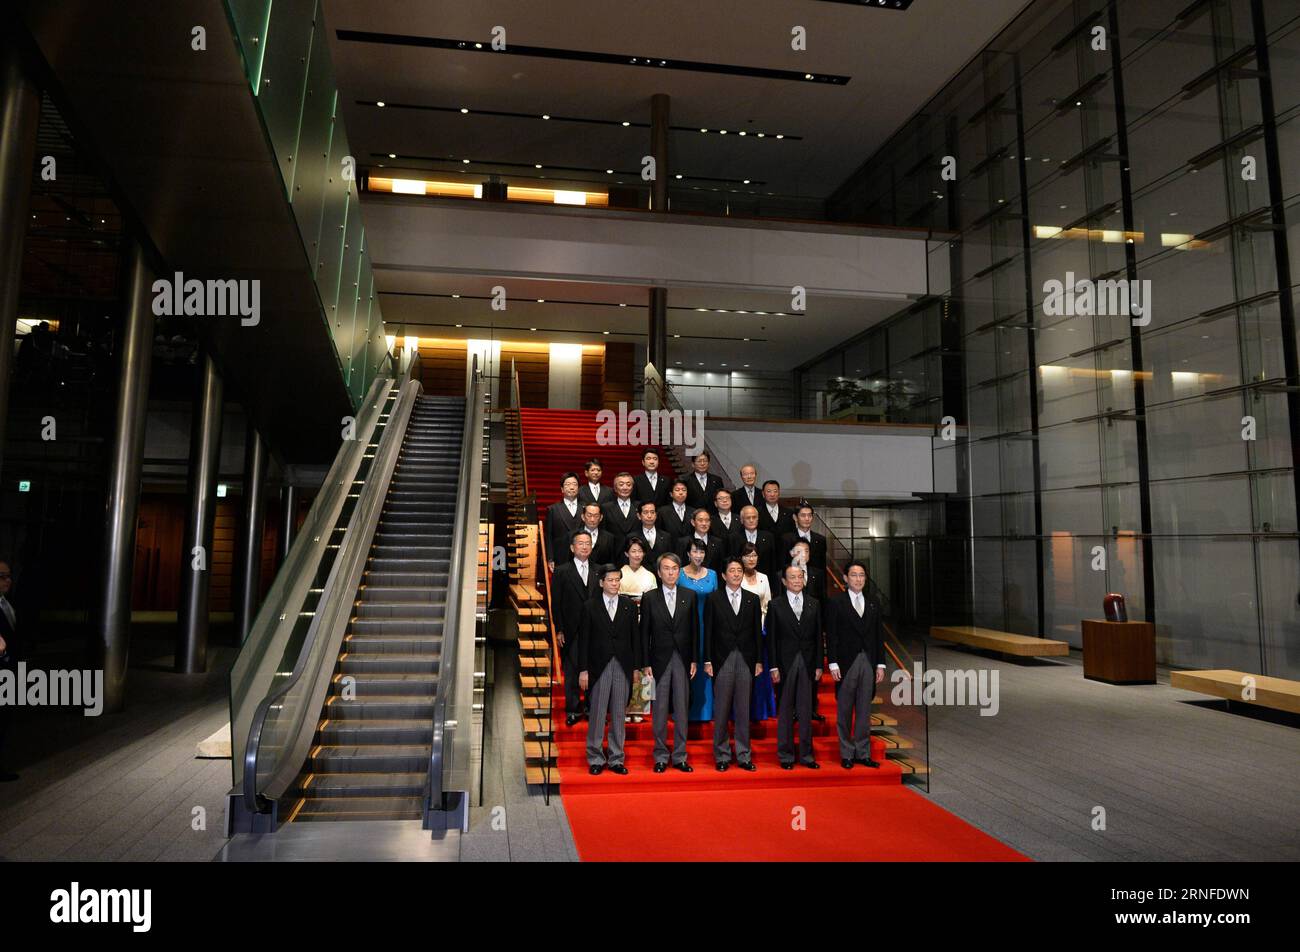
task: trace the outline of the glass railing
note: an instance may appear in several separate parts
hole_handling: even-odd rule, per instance
[[[248,723],[239,785],[245,809],[251,814],[268,813],[297,776],[306,757],[362,575],[419,384],[406,378],[394,387],[390,377],[386,381],[373,403],[366,404],[368,427],[357,426],[361,454],[349,476],[328,487],[332,493],[343,490],[343,499],[320,523],[330,527],[328,533],[301,534],[300,538],[310,538],[315,559],[296,566],[296,587],[303,587],[303,576],[310,576],[308,598],[295,613],[291,599],[279,616],[281,625],[293,620],[293,634],[285,640],[267,690],[260,693]],[[347,449],[349,460],[357,456],[357,448]],[[263,657],[278,657],[269,649]]]
[[[433,738],[424,811],[424,827],[441,833],[454,822],[466,830],[470,805],[481,785],[481,755],[476,762],[476,751],[481,751],[486,610],[486,581],[481,581],[478,569],[481,533],[490,520],[490,439],[487,418],[487,395],[477,355],[471,365],[471,380],[466,399],[459,480],[449,573],[438,690],[433,719]]]
[[[257,614],[232,669],[230,698],[233,784],[236,789],[243,788],[246,747],[252,721],[260,701],[277,690],[289,674],[305,640],[330,571],[339,550],[338,546],[355,504],[354,485],[364,479],[370,465],[374,442],[383,431],[396,393],[391,376],[375,378],[355,422],[355,438],[344,441]]]

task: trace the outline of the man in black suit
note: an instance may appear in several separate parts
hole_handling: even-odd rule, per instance
[[[759,558],[757,571],[767,576],[774,593],[779,586],[774,573],[777,565],[776,548],[775,540],[770,532],[759,528],[759,512],[756,507],[746,506],[740,511],[741,530],[735,541],[737,550],[747,542],[751,542],[756,546]]]
[[[796,717],[799,723],[798,761],[811,769],[820,768],[813,753],[811,707],[815,682],[820,679],[822,659],[824,653],[820,606],[816,599],[804,594],[804,573],[796,566],[787,566],[783,572],[785,592],[770,601],[767,619],[772,681],[781,686],[778,710],[777,745],[780,764],[783,769],[793,769],[797,757],[793,742],[793,727]]]
[[[804,589],[807,594],[821,602],[825,601],[827,591],[826,586],[826,574],[810,564],[809,544],[801,539],[792,544],[789,556],[789,563],[804,569]]]
[[[598,589],[598,579],[589,562],[591,539],[585,528],[572,532],[570,547],[573,557],[557,566],[552,578],[552,616],[555,627],[557,644],[560,648],[565,691],[566,723],[570,727],[577,722],[583,711],[579,682],[580,668],[578,645],[581,629],[583,607]]]
[[[659,453],[652,449],[648,449],[643,453],[642,462],[644,472],[634,478],[634,498],[637,502],[652,501],[656,507],[667,505],[670,501],[670,482],[658,473]]]
[[[814,509],[808,502],[803,502],[794,511],[795,528],[781,536],[781,550],[786,553],[787,564],[790,557],[788,554],[795,543],[801,540],[807,543],[809,547],[808,564],[824,572],[826,567],[827,549],[827,540],[823,534],[813,531]]]
[[[759,514],[759,527],[771,533],[776,541],[786,532],[794,530],[794,521],[789,511],[780,506],[780,484],[775,480],[769,480],[763,483],[763,500],[757,507]]]
[[[870,757],[871,707],[876,685],[883,681],[886,668],[883,635],[883,612],[878,600],[865,591],[867,576],[865,565],[855,561],[846,567],[847,591],[828,602],[826,622],[828,668],[837,686],[837,729],[842,767],[850,770],[855,763],[874,768],[880,765]]]
[[[692,532],[691,520],[694,509],[685,503],[688,491],[686,483],[679,478],[673,482],[671,492],[671,502],[667,505],[658,508],[658,528],[668,533],[673,540],[673,549],[677,549],[677,542]]]
[[[587,694],[590,712],[587,736],[587,756],[590,774],[598,776],[606,767],[621,776],[629,773],[624,764],[625,717],[631,686],[639,682],[644,660],[636,606],[628,599],[620,598],[621,570],[613,564],[602,564],[595,569],[601,580],[601,594],[586,601],[583,611],[579,651],[579,685]],[[609,750],[606,757],[603,742],[608,718]]]
[[[554,572],[557,562],[563,562],[568,551],[572,533],[582,527],[581,506],[578,501],[579,481],[576,473],[568,472],[563,475],[561,483],[562,498],[547,509],[546,522],[546,539],[549,571]]]
[[[12,570],[8,561],[0,561],[0,671],[8,671],[16,684],[19,647],[16,627],[16,614],[8,599],[12,584]],[[11,782],[19,779],[18,774],[4,766],[4,743],[12,708],[12,704],[0,704],[0,782]]]
[[[757,470],[753,464],[746,464],[740,468],[740,475],[741,483],[734,489],[730,491],[733,511],[739,514],[744,506],[751,505],[757,507],[763,503],[762,491],[757,484]]]
[[[594,503],[584,503],[582,510],[582,527],[587,531],[592,543],[590,559],[593,564],[600,565],[617,561],[621,547],[622,538],[615,539],[612,533],[602,525],[603,509]]]
[[[673,553],[660,555],[657,566],[661,586],[643,594],[641,605],[641,632],[647,666],[645,673],[656,677],[655,698],[652,705],[652,725],[655,742],[654,755],[656,774],[667,770],[670,754],[667,744],[667,721],[671,713],[674,724],[674,740],[671,752],[672,767],[683,772],[694,772],[687,760],[686,746],[689,710],[689,680],[694,677],[697,669],[695,654],[699,634],[695,592],[678,585],[680,561]]]
[[[614,498],[614,491],[600,481],[604,471],[602,465],[598,459],[592,458],[585,464],[584,469],[586,480],[580,487],[578,493],[578,499],[581,504],[593,503],[600,507]]]
[[[674,551],[674,540],[669,533],[658,528],[658,511],[654,501],[645,500],[637,503],[640,524],[636,531],[629,534],[628,540],[635,538],[642,543],[645,551],[644,565],[652,572],[657,564],[659,555]]]
[[[690,558],[689,551],[692,541],[699,541],[705,548],[705,557],[702,564],[720,574],[722,573],[727,555],[723,540],[711,534],[711,518],[708,510],[698,509],[691,515],[691,524],[693,528],[691,534],[679,539],[677,551],[684,565]]]
[[[755,771],[750,748],[750,699],[753,680],[762,673],[760,649],[762,637],[762,614],[759,596],[740,587],[744,576],[743,566],[738,558],[727,559],[724,572],[725,584],[707,597],[704,609],[704,671],[713,678],[714,712],[713,740],[715,767],[719,772],[728,769],[731,757],[727,726],[729,716],[735,722],[735,756],[738,766],[747,771]]]
[[[735,554],[738,548],[737,536],[741,534],[742,529],[739,513],[732,510],[732,494],[724,488],[716,493],[714,499],[714,510],[710,532],[723,541],[724,553]]]
[[[685,478],[688,489],[687,503],[695,509],[707,509],[711,515],[714,511],[716,493],[725,488],[720,476],[708,473],[711,459],[706,449],[702,451],[693,458],[693,472]]]
[[[621,553],[628,536],[639,530],[640,526],[636,503],[632,497],[633,480],[630,474],[623,472],[616,476],[614,482],[615,498],[602,507],[604,527],[618,540],[618,548]],[[621,554],[618,563],[622,565]]]

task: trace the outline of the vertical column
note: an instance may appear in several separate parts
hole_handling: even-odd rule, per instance
[[[243,484],[243,516],[240,526],[238,556],[239,573],[236,588],[235,621],[237,635],[241,644],[246,640],[255,617],[260,597],[263,528],[265,512],[264,493],[268,456],[265,442],[249,417],[246,436]]]
[[[206,356],[204,364],[200,396],[191,425],[190,474],[190,505],[183,543],[179,614],[179,633],[174,669],[180,673],[201,673],[205,671],[209,628],[209,598],[213,529],[215,515],[223,398],[223,381],[211,356]]]
[[[128,250],[126,308],[119,348],[120,359],[113,439],[109,449],[103,589],[98,607],[95,653],[97,666],[104,671],[104,710],[111,713],[122,710],[128,657],[132,575],[155,319],[152,309],[152,275],[140,246],[133,242]]]
[[[654,366],[666,383],[667,373],[667,341],[666,288],[654,287],[649,290],[648,323],[648,362]]]
[[[655,163],[655,177],[652,183],[650,211],[663,212],[668,211],[667,190],[671,175],[670,159],[668,149],[670,98],[667,94],[654,94],[651,100],[651,153]]]
[[[0,462],[3,457],[5,426],[7,418],[24,239],[27,229],[40,103],[40,94],[27,75],[20,55],[13,42],[1,42],[0,47]]]
[[[297,524],[296,520],[298,497],[296,486],[286,482],[281,488],[280,494],[281,512],[281,523],[279,535],[279,544],[278,561],[281,565],[286,560],[296,532]]]

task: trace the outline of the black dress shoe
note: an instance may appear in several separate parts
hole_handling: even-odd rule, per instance
[[[684,773],[693,773],[693,768],[688,762],[682,762],[680,763],[676,763],[672,765],[674,769],[678,770]]]
[[[608,770],[619,775],[627,775],[629,771],[625,765],[621,764],[612,764],[608,766]]]
[[[596,776],[601,774],[604,769],[604,765],[595,764],[589,767],[589,772],[592,776]]]
[[[820,764],[814,760],[815,761],[802,762],[802,766],[807,768],[816,770],[820,768]]]
[[[844,758],[846,759],[841,759],[841,764],[844,769],[851,769],[853,766],[853,760]]]
[[[871,768],[880,768],[880,763],[868,757],[864,759],[855,759],[855,763]]]
[[[786,770],[793,770],[795,764],[782,762],[780,765],[781,769]]]
[[[577,723],[579,716],[575,714],[567,714],[566,717],[566,726],[571,727]]]
[[[719,772],[725,772],[729,767],[729,762],[717,761],[715,764],[715,769]]]
[[[653,770],[656,773],[664,773],[667,769],[667,763],[655,763]]]
[[[819,712],[814,712],[811,716],[811,720],[818,722],[822,722],[826,720],[825,716]]]
[[[739,761],[738,764],[739,768],[751,772],[756,771],[756,766],[750,761]]]

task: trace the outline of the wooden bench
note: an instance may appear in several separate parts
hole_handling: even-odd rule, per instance
[[[1217,669],[1209,670],[1171,671],[1171,686],[1195,692],[1292,713],[1300,714],[1300,682],[1234,670]],[[1249,700],[1242,696],[1246,686],[1242,681],[1247,678],[1253,679],[1255,697]]]
[[[931,638],[1020,657],[1068,656],[1070,647],[1066,642],[1046,639],[971,626],[933,626],[930,630]]]

